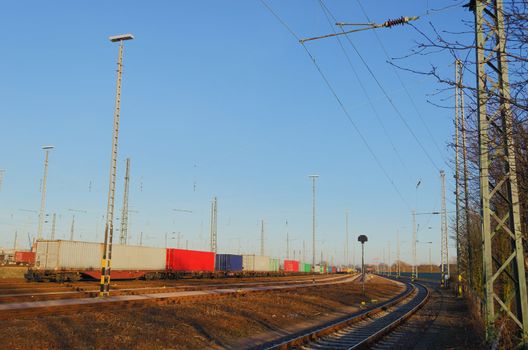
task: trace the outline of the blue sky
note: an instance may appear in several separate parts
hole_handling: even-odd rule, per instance
[[[297,257],[305,239],[307,257],[311,256],[311,184],[308,174],[317,173],[317,255],[333,256],[336,264],[343,260],[345,210],[349,211],[351,243],[360,233],[369,235],[367,261],[380,256],[390,239],[394,258],[396,234],[400,230],[402,258],[409,260],[411,231],[411,207],[422,213],[440,208],[440,181],[438,171],[424,154],[348,43],[343,41],[350,58],[403,162],[399,161],[335,39],[318,40],[306,44],[405,200],[405,204],[379,168],[301,46],[259,1],[242,1],[124,1],[83,3],[64,1],[3,2],[0,14],[0,39],[3,53],[0,62],[0,121],[0,168],[6,171],[0,195],[0,246],[12,246],[16,229],[22,245],[27,245],[27,234],[36,235],[37,214],[21,210],[39,210],[43,160],[42,145],[55,145],[50,157],[46,213],[58,213],[57,237],[68,238],[74,208],[88,211],[76,214],[76,237],[86,241],[102,240],[109,170],[117,46],[106,39],[111,35],[131,32],[136,38],[125,46],[116,212],[120,218],[125,158],[131,157],[130,228],[133,243],[142,231],[145,245],[164,246],[166,233],[180,232],[193,250],[208,247],[210,200],[218,196],[219,251],[257,253],[261,218],[266,222],[266,255],[285,256],[285,230],[289,230]],[[441,87],[432,78],[399,72],[433,138],[429,136],[371,30],[349,36],[438,167],[446,169],[445,160],[451,157],[446,146],[453,130],[452,111],[428,105],[426,99],[453,105],[451,95],[429,96]],[[301,38],[330,33],[331,29],[317,1],[274,1],[267,2]],[[367,13],[377,23],[394,17],[417,15],[458,1],[361,1]],[[420,37],[414,29],[408,26],[377,31],[391,57],[407,55]],[[430,33],[430,23],[452,31],[463,30],[462,20],[471,20],[471,14],[460,7],[422,17],[415,26]],[[324,3],[340,21],[366,22],[357,1],[328,1]],[[440,218],[420,215],[420,240],[434,241],[433,259],[439,261]],[[434,64],[447,75],[454,71],[452,59],[446,54],[411,58],[403,64],[419,69]],[[452,172],[447,168],[448,206],[452,207]],[[426,247],[420,250],[419,261],[428,261]],[[417,192],[414,185],[420,178],[422,182]],[[174,208],[193,210],[175,213]],[[45,235],[52,229],[46,224]]]

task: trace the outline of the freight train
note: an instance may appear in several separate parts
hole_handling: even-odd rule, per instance
[[[237,276],[273,276],[291,274],[311,273],[311,265],[294,260],[286,260],[282,262],[278,259],[266,256],[252,255],[217,254],[211,252],[170,248],[162,248],[115,244],[112,246],[111,273],[112,279],[170,279],[190,277],[200,277],[207,278]],[[76,281],[82,279],[100,279],[101,273],[101,264],[104,248],[102,243],[61,240],[38,240],[36,244],[35,261],[33,266],[29,268],[25,276],[27,280],[36,281]],[[314,271],[318,273],[336,273],[339,269],[316,264]]]

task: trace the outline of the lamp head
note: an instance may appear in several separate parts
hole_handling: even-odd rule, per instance
[[[112,36],[109,37],[109,40],[112,42],[118,42],[127,40],[131,40],[135,38],[134,37],[133,35],[129,33],[130,34],[124,34]]]

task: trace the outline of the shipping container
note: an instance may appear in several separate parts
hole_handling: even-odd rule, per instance
[[[195,272],[214,272],[215,257],[215,253],[211,252],[188,250],[171,248],[167,248],[166,253],[166,267],[168,271]]]
[[[142,246],[122,245],[114,244],[112,248],[112,257],[111,266],[112,270],[127,270],[156,271],[161,271],[165,270],[166,264],[166,249],[164,248],[146,247]]]
[[[299,272],[299,261],[291,260],[284,260],[284,271],[287,272]]]
[[[280,271],[280,259],[276,258],[270,258],[269,261],[269,271],[273,272],[277,272]]]
[[[299,271],[302,272],[308,273],[311,272],[311,264],[305,263],[300,262],[299,267]]]
[[[270,258],[266,256],[250,255],[243,255],[243,271],[250,271],[265,272],[270,271]],[[277,271],[278,269],[278,263],[277,265]]]
[[[337,272],[337,267],[333,266],[332,269],[333,270],[330,272],[335,273]]]
[[[321,267],[322,269],[321,265],[315,265],[314,268],[314,272],[316,273],[320,273],[321,271]]]
[[[100,269],[103,250],[103,244],[98,243],[74,241],[50,240],[38,240],[36,247],[35,269],[40,270],[79,270]]]
[[[243,267],[243,259],[241,255],[225,254],[217,254],[215,262],[215,269],[218,271],[237,272],[242,271]]]
[[[35,261],[36,254],[35,252],[27,251],[16,251],[14,255],[14,262],[18,265],[33,265]]]

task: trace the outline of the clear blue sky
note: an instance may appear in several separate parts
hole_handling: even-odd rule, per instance
[[[261,218],[266,222],[266,255],[285,256],[286,219],[297,257],[305,239],[307,257],[311,257],[311,183],[307,175],[317,173],[317,240],[317,255],[333,256],[337,264],[343,260],[345,210],[349,210],[351,246],[359,233],[369,235],[367,261],[380,256],[390,239],[395,254],[396,231],[400,230],[402,259],[410,258],[411,207],[420,212],[440,209],[440,181],[438,173],[385,98],[347,41],[345,47],[404,163],[399,161],[335,39],[306,43],[405,200],[405,204],[379,168],[300,45],[259,1],[121,1],[84,3],[67,1],[4,2],[0,14],[0,39],[2,50],[0,61],[0,121],[0,169],[6,170],[0,197],[0,246],[11,247],[16,229],[21,245],[27,246],[27,234],[36,235],[37,214],[19,209],[39,211],[40,199],[39,186],[43,170],[43,145],[55,145],[50,157],[46,213],[58,213],[57,237],[68,238],[74,208],[88,211],[76,215],[76,238],[102,241],[108,181],[114,99],[117,45],[106,40],[109,35],[131,32],[137,37],[125,47],[116,211],[118,219],[121,211],[125,157],[131,157],[130,228],[133,243],[143,231],[145,245],[164,246],[165,232],[180,232],[192,249],[208,248],[210,201],[215,194],[218,198],[219,250],[258,253]],[[453,129],[452,111],[433,107],[426,99],[453,105],[450,93],[438,97],[428,96],[440,87],[433,79],[400,71],[405,84],[434,137],[430,137],[387,61],[371,30],[349,36],[439,168],[446,168],[444,161],[451,157],[446,147]],[[300,37],[325,34],[332,31],[317,1],[272,1],[268,2]],[[367,13],[376,23],[400,16],[423,15],[427,10],[457,3],[453,1],[361,1]],[[420,37],[414,29],[408,26],[377,31],[391,57],[407,55]],[[458,8],[422,17],[415,25],[430,34],[430,20],[441,29],[464,30],[462,20],[472,20],[469,11]],[[328,1],[324,2],[340,21],[366,22],[357,1]],[[433,259],[439,261],[440,217],[419,216],[420,240],[434,241]],[[414,68],[427,68],[432,62],[448,75],[454,69],[449,55],[440,54],[403,61]],[[448,208],[452,208],[453,174],[448,169]],[[421,248],[419,261],[427,262],[427,249]],[[173,208],[188,209],[194,213],[174,212]],[[47,223],[44,235],[49,236],[51,225]],[[417,192],[414,186],[419,179],[423,180]]]

